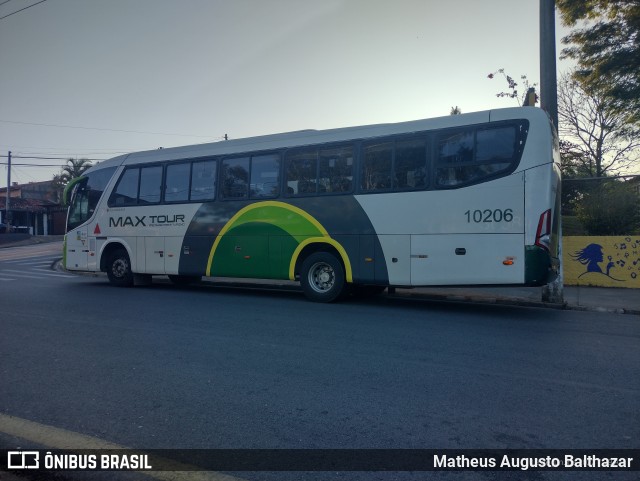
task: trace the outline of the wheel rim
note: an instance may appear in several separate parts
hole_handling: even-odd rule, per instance
[[[335,272],[332,266],[324,262],[316,262],[309,270],[308,277],[309,285],[315,292],[324,293],[331,290],[335,284],[336,278]]]
[[[115,277],[120,278],[124,278],[127,274],[129,266],[125,259],[119,258],[113,262],[112,267],[112,272]]]

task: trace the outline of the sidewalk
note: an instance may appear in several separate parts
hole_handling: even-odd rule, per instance
[[[62,241],[64,240],[64,235],[32,236],[28,234],[23,234],[9,233],[11,234],[2,233],[0,236],[0,248],[5,248],[23,246]]]
[[[564,304],[555,304],[542,301],[542,287],[485,287],[449,288],[445,287],[437,288],[396,289],[396,296],[414,296],[439,300],[496,304],[518,305],[531,307],[562,308],[578,310],[588,310],[626,314],[640,315],[640,290],[636,289],[580,286],[564,286],[563,292]]]

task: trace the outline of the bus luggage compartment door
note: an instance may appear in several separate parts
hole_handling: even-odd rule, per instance
[[[411,284],[416,286],[423,285],[522,284],[524,280],[524,234],[508,234],[466,234],[444,235],[411,235]]]

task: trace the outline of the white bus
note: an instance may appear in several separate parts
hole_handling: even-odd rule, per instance
[[[177,284],[199,281],[203,276],[299,280],[308,299],[323,302],[335,301],[350,292],[376,293],[388,286],[544,285],[553,279],[557,270],[560,174],[558,140],[545,112],[533,107],[503,109],[408,122],[317,131],[310,130],[127,154],[100,163],[72,183],[65,194],[69,202],[64,264],[69,271],[106,272],[113,285],[126,286],[149,281],[152,275],[166,275]]]

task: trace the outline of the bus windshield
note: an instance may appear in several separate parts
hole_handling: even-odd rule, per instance
[[[82,177],[73,185],[72,189],[67,221],[67,232],[81,225],[87,221],[93,216],[99,200],[109,181],[117,168],[113,167],[96,171]]]

